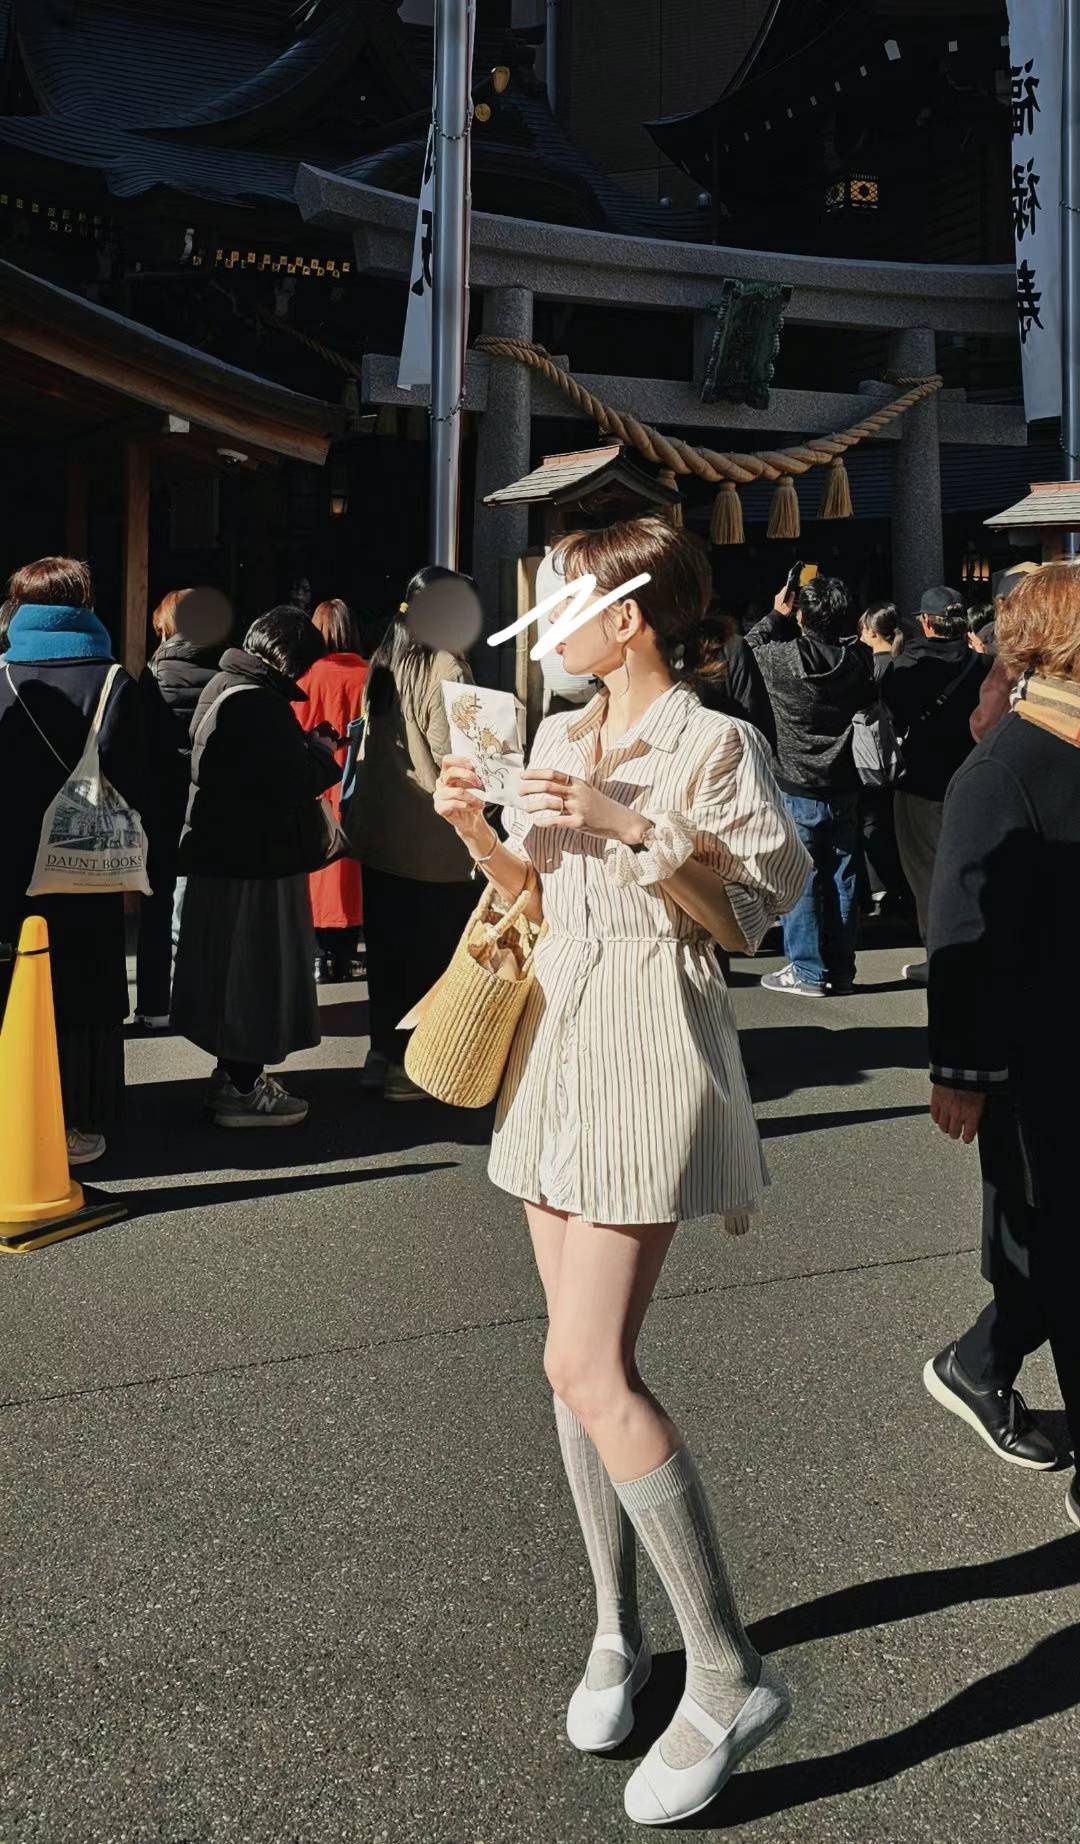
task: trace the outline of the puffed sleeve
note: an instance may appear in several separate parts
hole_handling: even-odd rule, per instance
[[[803,890],[811,864],[776,784],[766,746],[751,726],[728,719],[721,735],[692,773],[685,811],[646,812],[654,827],[648,845],[640,852],[613,840],[605,847],[605,860],[616,883],[650,885],[664,882],[692,857],[716,871],[722,879],[738,926],[753,954],[774,922],[793,907]]]

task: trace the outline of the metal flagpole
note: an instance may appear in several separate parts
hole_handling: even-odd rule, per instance
[[[465,347],[467,327],[469,133],[471,125],[471,52],[476,0],[436,0],[435,170],[432,323],[431,459],[431,561],[453,568],[458,566],[460,515],[460,480]]]
[[[1080,26],[1072,0],[1065,0],[1062,78],[1061,174],[1062,196],[1061,307],[1062,403],[1062,441],[1066,480],[1080,480],[1080,329],[1077,324],[1080,313]],[[1075,556],[1080,552],[1080,532],[1066,533],[1066,553]]]

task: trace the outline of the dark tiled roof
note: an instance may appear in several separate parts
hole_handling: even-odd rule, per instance
[[[234,203],[250,199],[291,202],[297,162],[287,157],[184,143],[113,128],[88,115],[22,116],[0,118],[0,142],[42,158],[100,171],[110,192],[118,198],[133,198],[160,185],[192,196]]]
[[[403,28],[384,0],[341,0],[307,36],[288,38],[244,28],[242,15],[225,12],[213,28],[193,9],[144,7],[136,25],[129,8],[94,0],[58,7],[49,0],[0,0],[0,45],[10,16],[18,19],[19,51],[41,113],[0,116],[0,147],[99,174],[109,192],[118,199],[134,199],[159,187],[213,202],[290,204],[300,160],[385,189],[415,191],[426,126],[411,118],[430,78],[431,34]],[[521,197],[523,215],[535,215],[637,235],[691,240],[702,233],[703,213],[665,209],[625,192],[577,147],[552,115],[543,90],[528,71],[528,51],[509,34],[480,33],[474,77],[484,84],[492,56],[518,52],[510,91],[500,100],[495,122],[474,140],[474,171],[502,176]],[[370,150],[342,156],[340,121],[335,144],[320,145],[323,98],[339,97],[347,119],[353,101],[348,85],[363,82],[367,66],[385,116],[400,113],[381,130],[357,127],[357,139]]]

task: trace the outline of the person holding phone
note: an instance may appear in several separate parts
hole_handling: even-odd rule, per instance
[[[854,986],[858,867],[858,777],[852,747],[854,715],[874,700],[871,658],[863,647],[845,644],[852,632],[852,602],[843,581],[818,575],[802,584],[803,563],[796,562],[768,615],[746,635],[771,697],[777,732],[778,782],[801,839],[812,857],[813,872],[800,900],[784,918],[783,935],[787,965],[761,979],[766,989],[815,999],[846,994]]]

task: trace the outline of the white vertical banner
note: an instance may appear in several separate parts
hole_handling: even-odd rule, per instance
[[[437,152],[435,91],[433,86],[432,121],[428,132],[417,214],[406,317],[397,383],[399,389],[410,389],[416,386],[430,387],[432,380],[432,312],[435,200],[435,175]],[[468,65],[470,94],[475,32],[475,7],[470,7],[468,22]],[[467,211],[471,202],[471,134],[466,131],[466,169]],[[466,247],[466,328],[468,313],[468,233]]]
[[[432,265],[434,239],[434,184],[436,153],[433,99],[432,120],[428,132],[418,205],[407,309],[397,383],[400,390],[422,385],[431,387]]]
[[[1028,421],[1058,416],[1061,411],[1061,152],[1064,6],[1077,0],[1008,0],[1012,135],[1011,203],[1016,253],[1017,311],[1022,353],[1025,412]]]

